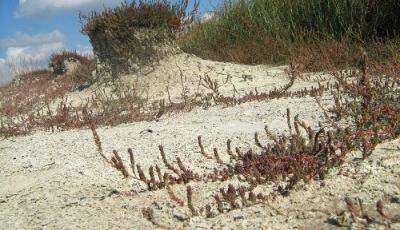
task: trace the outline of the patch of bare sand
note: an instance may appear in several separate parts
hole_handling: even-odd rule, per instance
[[[170,98],[173,102],[182,101],[183,95],[191,96],[197,93],[203,95],[212,91],[203,85],[204,80],[207,76],[213,81],[217,82],[219,86],[219,92],[224,95],[231,97],[234,93],[237,97],[257,88],[259,92],[269,91],[286,85],[290,80],[287,72],[288,66],[281,66],[273,67],[265,65],[256,65],[254,66],[205,60],[190,54],[181,53],[179,54],[167,57],[149,66],[142,68],[138,73],[121,76],[116,82],[121,87],[127,86],[137,90],[138,95],[151,101],[163,99],[167,100]],[[99,91],[110,93],[113,87],[109,85],[100,84],[95,84],[90,87],[82,91],[77,91],[67,94],[68,101],[75,105],[85,104],[87,98],[91,98],[94,93]],[[318,85],[317,80],[323,79],[321,82],[331,79],[328,75],[321,73],[313,74],[309,80],[297,79],[295,84],[290,90],[294,91]],[[60,100],[57,100],[52,104],[57,105]]]

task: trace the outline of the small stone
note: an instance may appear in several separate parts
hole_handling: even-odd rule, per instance
[[[133,180],[132,188],[131,191],[134,192],[139,193],[146,192],[147,190],[147,184],[142,181],[138,180]]]
[[[391,196],[390,202],[393,203],[400,204],[400,196],[393,196],[392,198]]]
[[[253,79],[252,75],[248,74],[242,74],[242,76],[243,80],[241,81],[248,81],[246,80],[252,81]]]
[[[234,216],[233,217],[234,221],[235,221],[239,220],[244,219],[243,215],[237,214]]]
[[[153,133],[153,130],[151,129],[144,129],[146,130],[142,130],[140,133],[140,134],[149,133]]]
[[[348,212],[344,212],[343,215],[339,216],[336,218],[332,218],[332,220],[336,220],[336,221],[339,227],[340,226],[350,226],[352,222],[352,218],[350,213]]]
[[[395,223],[391,225],[391,228],[394,229],[400,229],[400,223]]]
[[[162,207],[162,205],[161,205],[157,202],[153,202],[152,205],[153,205],[155,209],[160,210],[164,209]]]
[[[117,194],[121,194],[120,193],[118,190],[114,189],[112,189],[107,196],[108,197],[110,197]]]
[[[178,211],[175,211],[173,215],[176,219],[183,222],[189,220],[190,218],[189,216],[185,214]]]

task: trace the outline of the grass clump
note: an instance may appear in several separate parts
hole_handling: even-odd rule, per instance
[[[53,69],[53,73],[59,75],[65,74],[67,71],[66,61],[73,62],[80,62],[80,64],[85,65],[90,65],[91,60],[87,57],[81,55],[75,51],[66,51],[66,50],[61,52],[52,54],[49,61],[49,67]]]
[[[64,51],[57,53],[52,54],[49,61],[49,67],[52,68],[54,75],[69,75],[66,77],[70,78],[71,83],[76,87],[80,89],[85,87],[89,84],[93,83],[93,79],[91,79],[92,73],[96,68],[96,60],[88,56],[84,56],[75,51],[70,51],[64,50]]]
[[[293,56],[305,55],[301,53],[312,48],[313,52],[328,51],[333,47],[342,48],[338,51],[344,52],[353,47],[362,46],[366,48],[371,47],[369,53],[382,43],[397,38],[400,31],[400,2],[393,0],[361,0],[357,1],[347,0],[286,0],[282,1],[274,0],[225,0],[212,19],[195,27],[181,42],[183,49],[201,56],[221,60],[248,63],[282,63],[290,61]],[[339,61],[343,61],[343,57],[334,57]],[[351,62],[354,57],[352,57],[346,61]]]
[[[166,29],[175,30],[180,28],[182,21],[181,19],[185,16],[185,12],[187,5],[187,0],[180,4],[173,5],[167,1],[153,0],[148,1],[140,1],[138,5],[135,1],[131,3],[124,2],[118,7],[111,9],[106,9],[99,13],[95,11],[92,12],[88,15],[80,15],[83,23],[82,32],[86,34],[90,37],[94,36],[96,32],[110,29],[116,39],[123,39],[129,37],[129,33],[136,28]]]

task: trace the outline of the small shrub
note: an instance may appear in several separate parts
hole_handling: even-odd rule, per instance
[[[33,70],[33,71],[18,75],[13,82],[13,83],[20,82],[37,80],[44,79],[48,79],[51,77],[53,77],[53,73],[50,71],[46,69],[39,69],[37,70]]]
[[[181,20],[184,15],[184,8],[177,5],[172,5],[164,1],[141,1],[138,5],[134,0],[131,4],[123,3],[120,6],[113,9],[106,9],[100,13],[94,11],[87,15],[80,14],[83,25],[82,32],[86,34],[90,37],[94,36],[96,32],[108,29],[112,29],[113,32],[117,32],[117,38],[126,38],[129,31],[123,29],[131,27],[130,29],[139,28],[145,28],[158,29],[162,28],[176,30],[180,28],[181,24]],[[124,28],[118,28],[118,26],[124,26]]]
[[[51,56],[49,61],[49,65],[53,70],[54,75],[64,75],[69,74],[63,77],[70,78],[71,84],[72,84],[79,89],[86,87],[93,82],[91,77],[93,72],[96,68],[96,63],[94,59],[81,55],[75,51],[64,51],[60,53],[56,53]],[[68,60],[74,67],[69,67],[65,65]],[[68,68],[73,68],[71,69],[68,70]]]
[[[76,86],[80,87],[84,87],[82,85],[86,83],[90,84],[93,83],[93,79],[91,78],[92,74],[92,73],[96,68],[96,64],[95,60],[90,60],[85,64],[78,65],[74,72],[71,76],[72,80]]]
[[[67,70],[65,65],[65,61],[79,61],[81,65],[86,65],[91,64],[91,60],[90,59],[79,54],[75,51],[64,51],[60,53],[55,53],[51,55],[49,62],[49,67],[53,69],[53,73],[58,75],[62,75],[66,73]]]

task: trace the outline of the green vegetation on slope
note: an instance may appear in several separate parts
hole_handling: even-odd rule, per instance
[[[395,40],[399,37],[400,27],[400,1],[393,0],[262,0],[226,0],[222,6],[218,9],[212,19],[195,27],[186,37],[181,40],[181,45],[185,51],[191,52],[207,58],[219,60],[249,63],[283,63],[300,56],[308,56],[314,54],[331,53],[334,62],[351,62],[351,58],[333,53],[342,52],[352,52],[360,46],[368,49],[369,53],[383,52],[393,54],[393,45],[398,46]],[[388,46],[382,47],[382,44],[389,44]],[[309,63],[305,65],[313,65]]]

